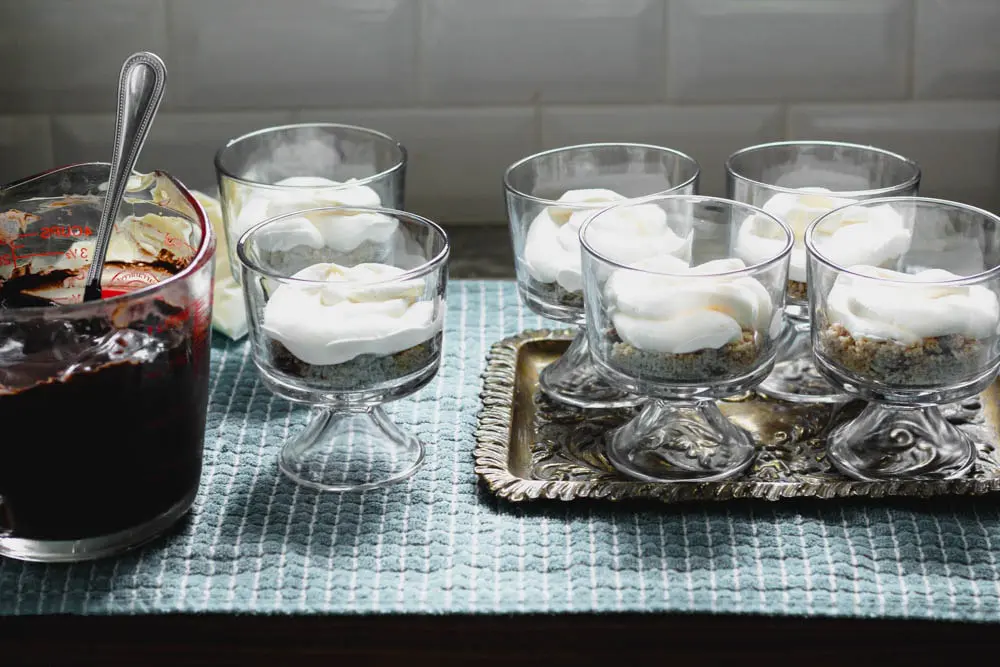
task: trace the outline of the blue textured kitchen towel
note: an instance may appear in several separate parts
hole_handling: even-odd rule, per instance
[[[482,370],[490,344],[504,336],[546,324],[521,306],[513,283],[455,281],[450,288],[443,367],[435,381],[418,394],[390,406],[391,417],[429,444],[426,464],[414,478],[391,488],[357,495],[319,494],[296,487],[277,473],[276,456],[283,437],[304,425],[306,412],[274,397],[258,381],[246,344],[215,340],[203,488],[189,520],[167,537],[120,559],[68,566],[26,564],[0,558],[0,614],[76,613],[80,614],[198,612],[285,613],[445,613],[635,611],[705,611],[742,613],[915,617],[1000,621],[1000,515],[996,498],[887,501],[735,502],[685,506],[586,504],[507,505],[478,490],[472,456]]]

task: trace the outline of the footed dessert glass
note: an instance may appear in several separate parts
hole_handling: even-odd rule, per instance
[[[873,147],[839,142],[813,141],[792,141],[757,145],[737,151],[726,161],[727,197],[754,205],[786,222],[793,230],[795,241],[790,261],[786,308],[791,329],[772,373],[757,389],[760,393],[786,401],[836,403],[848,400],[849,396],[837,390],[815,370],[810,345],[804,232],[809,224],[822,214],[855,201],[879,197],[916,195],[921,175],[918,165],[905,157]],[[871,251],[870,264],[880,264],[892,261],[901,243],[898,221],[893,216],[865,218],[870,209],[856,209],[853,217],[842,219],[845,243],[861,243]],[[751,233],[740,239],[749,246],[760,243]],[[840,228],[829,232],[839,235]]]
[[[836,210],[814,221],[805,236],[808,255],[813,348],[818,369],[839,389],[870,402],[857,418],[836,428],[828,438],[827,455],[832,465],[848,476],[862,480],[933,480],[960,477],[973,467],[977,452],[971,439],[944,418],[937,405],[974,398],[994,380],[1000,360],[1000,300],[1000,217],[963,204],[931,199],[908,197],[875,199],[855,205],[873,211],[880,208],[892,210],[901,217],[910,233],[906,250],[889,266],[866,265],[867,250],[831,243],[830,231],[842,224],[845,209]]]
[[[440,365],[449,243],[444,231],[436,224],[418,216],[394,210],[340,207],[316,209],[281,216],[252,227],[238,242],[253,359],[267,387],[283,398],[315,407],[307,428],[284,444],[279,461],[280,471],[301,485],[323,491],[352,491],[369,489],[405,479],[418,469],[424,458],[424,445],[412,434],[399,429],[387,416],[381,404],[413,394],[433,379]],[[359,261],[346,260],[338,248],[317,243],[317,228],[326,236],[352,232],[352,219],[363,216],[376,220],[387,229],[382,241]]]
[[[235,251],[237,241],[246,231],[259,222],[293,211],[323,207],[347,206],[403,210],[407,155],[403,146],[389,136],[367,128],[328,123],[308,123],[266,128],[229,140],[216,154],[215,163],[232,275],[239,281],[240,267]],[[343,236],[329,248],[360,255],[379,242],[377,226],[361,225],[357,234]]]
[[[644,481],[715,481],[739,474],[752,463],[755,447],[749,432],[724,418],[714,399],[752,390],[772,369],[784,324],[783,307],[793,234],[783,222],[748,205],[719,198],[675,195],[626,202],[593,215],[581,228],[588,339],[597,371],[610,384],[630,393],[649,397],[638,416],[608,436],[607,453],[610,462],[623,473]],[[689,259],[663,254],[634,260],[621,250],[616,229],[623,207],[666,223],[680,236],[691,240]],[[737,227],[752,214],[756,230],[770,239],[771,255],[748,262],[738,255]]]
[[[603,143],[558,148],[524,158],[510,167],[503,178],[520,296],[532,311],[542,316],[583,327],[585,320],[581,273],[580,226],[590,215],[618,200],[667,193],[695,194],[700,167],[691,157],[667,148],[639,144]],[[539,382],[542,390],[551,397],[566,404],[586,408],[609,408],[635,406],[644,400],[607,383],[595,370],[588,348],[587,338],[582,327],[562,357],[542,371]],[[619,220],[619,243],[633,259],[663,253],[684,255],[690,249],[686,239],[677,237],[667,225],[633,216]]]

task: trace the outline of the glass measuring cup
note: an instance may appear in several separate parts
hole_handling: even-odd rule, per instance
[[[131,177],[102,276],[102,300],[82,303],[82,294],[109,171],[107,163],[88,163],[57,169],[0,188],[0,422],[12,437],[0,437],[0,555],[35,561],[78,561],[117,554],[159,535],[188,511],[198,491],[208,394],[212,278],[215,240],[203,209],[182,184],[161,171]]]

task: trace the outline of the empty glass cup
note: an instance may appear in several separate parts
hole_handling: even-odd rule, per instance
[[[607,455],[612,464],[624,474],[646,481],[712,481],[737,475],[751,464],[755,450],[751,434],[725,418],[713,400],[753,389],[772,369],[784,323],[783,310],[789,257],[794,239],[789,228],[776,218],[750,206],[720,198],[676,195],[625,202],[598,213],[581,226],[588,339],[597,370],[611,385],[633,394],[649,397],[638,416],[608,436]],[[637,260],[622,252],[617,230],[623,210],[666,224],[690,245],[689,259],[662,253]],[[738,228],[752,215],[756,231],[769,240],[768,253],[758,252],[747,262],[738,241]]]
[[[602,143],[558,148],[527,157],[509,167],[504,177],[508,217],[511,231],[520,296],[535,313],[580,327],[585,322],[581,272],[581,255],[578,232],[586,218],[611,203],[625,199],[672,192],[694,194],[700,169],[692,158],[674,150],[657,146],[617,143]],[[566,404],[587,408],[625,407],[638,404],[643,400],[607,383],[595,372],[582,327],[563,356],[542,371],[539,385],[546,394]],[[663,253],[683,255],[689,251],[684,239],[678,238],[667,225],[651,227],[641,218],[630,217],[627,210],[618,227],[619,241],[633,259]]]
[[[215,164],[233,276],[239,281],[240,268],[235,252],[237,239],[255,224],[282,214],[311,208],[343,206],[404,210],[404,193],[407,156],[404,147],[389,136],[367,128],[328,123],[308,123],[262,129],[229,141],[216,153]],[[347,253],[355,250],[354,244],[379,243],[379,238],[345,236],[339,240]]]
[[[907,158],[875,147],[829,141],[789,141],[752,146],[736,152],[726,161],[727,195],[730,199],[754,205],[786,222],[795,233],[795,244],[791,255],[786,309],[793,329],[772,373],[758,388],[759,392],[782,400],[814,402],[843,402],[850,396],[836,390],[815,370],[810,347],[804,233],[809,224],[822,214],[855,201],[888,196],[916,195],[921,174],[917,164]],[[858,218],[844,221],[848,225],[865,225],[850,232],[877,241],[898,233],[894,228],[883,229],[877,220]]]
[[[243,275],[253,359],[266,385],[277,394],[292,401],[315,406],[311,420],[304,430],[284,443],[279,462],[282,472],[298,483],[318,490],[341,491],[365,490],[407,478],[417,470],[424,457],[424,444],[392,423],[380,405],[412,394],[430,382],[438,371],[442,343],[449,244],[444,231],[434,223],[415,215],[389,209],[353,208],[322,208],[280,216],[257,225],[240,238],[237,249]],[[377,242],[346,256],[339,245],[327,246],[322,240],[356,233],[359,219],[384,227]]]
[[[946,479],[964,475],[974,464],[977,450],[968,436],[944,418],[938,405],[974,397],[995,379],[1000,359],[1000,216],[962,204],[932,199],[903,197],[875,199],[833,211],[815,221],[806,231],[813,344],[817,367],[838,389],[871,402],[858,417],[836,428],[828,438],[827,459],[844,474],[860,480],[909,479]],[[845,243],[836,233],[846,219],[858,215],[853,209],[865,209],[871,217],[896,218],[904,232],[888,253],[886,243]]]

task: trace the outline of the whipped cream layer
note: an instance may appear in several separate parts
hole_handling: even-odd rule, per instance
[[[567,204],[592,206],[588,208],[550,206],[541,211],[530,224],[524,248],[524,259],[529,275],[538,282],[548,284],[556,283],[568,292],[580,292],[582,287],[581,248],[579,236],[580,227],[599,210],[616,202],[626,201],[626,197],[607,189],[568,190],[556,201]],[[623,263],[630,263],[661,254],[684,256],[690,255],[690,241],[677,235],[667,223],[667,214],[655,203],[622,207],[604,214],[589,227],[591,244],[610,259]]]
[[[381,207],[380,197],[371,187],[354,184],[353,180],[339,182],[321,177],[304,176],[287,178],[274,183],[289,189],[262,190],[256,191],[244,204],[230,230],[234,241],[255,225],[267,219],[294,212],[323,207]],[[328,247],[342,253],[351,252],[366,242],[385,243],[391,239],[399,224],[395,218],[380,213],[368,212],[325,213],[306,213],[286,220],[271,228],[271,233],[280,238],[279,245],[269,245],[272,250],[288,250],[300,245],[316,248]]]
[[[908,248],[911,236],[901,216],[889,205],[873,207],[853,206],[843,211],[836,219],[824,224],[816,240],[828,257],[842,266],[854,264],[881,265],[896,258]],[[854,200],[833,196],[825,188],[802,188],[800,193],[778,193],[760,208],[791,226],[794,236],[789,268],[789,280],[807,282],[807,254],[804,242],[806,230],[813,221],[835,209],[855,204]],[[741,226],[737,236],[736,253],[750,264],[756,264],[775,256],[781,249],[783,237],[773,225],[752,215]]]
[[[274,292],[264,308],[262,329],[269,337],[282,343],[292,354],[305,363],[316,365],[331,365],[347,362],[363,354],[392,355],[428,341],[443,329],[442,315],[435,315],[435,301],[419,301],[425,287],[421,279],[393,281],[404,270],[384,264],[361,264],[349,268],[330,263],[317,263],[296,273],[293,278],[315,282],[297,284],[284,282]]]
[[[213,290],[212,324],[214,329],[237,341],[248,334],[248,322],[242,290],[232,274],[229,258],[229,248],[224,230],[223,215],[220,202],[216,199],[199,191],[192,191],[193,195],[204,208],[216,234],[215,275]]]
[[[605,302],[614,327],[622,340],[641,350],[671,354],[683,354],[705,349],[716,349],[740,340],[745,329],[777,335],[781,325],[781,312],[774,309],[770,294],[757,279],[745,276],[735,277],[705,275],[744,269],[746,264],[738,259],[713,260],[690,268],[684,261],[668,256],[640,260],[631,266],[648,271],[667,271],[670,275],[620,269],[613,272],[605,286]]]
[[[895,341],[905,344],[915,343],[925,338],[957,334],[976,339],[996,337],[1000,320],[1000,308],[996,294],[982,285],[939,285],[927,283],[957,279],[961,276],[939,269],[930,269],[911,274],[865,265],[849,267],[851,271],[872,278],[902,282],[907,284],[888,284],[844,273],[838,276],[827,298],[826,315],[830,323],[842,325],[853,337]]]

